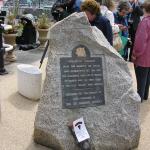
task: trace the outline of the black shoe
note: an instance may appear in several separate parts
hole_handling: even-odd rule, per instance
[[[149,95],[149,91],[147,94],[147,91],[144,95],[144,100],[148,100]]]
[[[4,69],[0,69],[0,75],[4,75],[9,73]]]

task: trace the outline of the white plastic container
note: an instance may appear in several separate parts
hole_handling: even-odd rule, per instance
[[[6,52],[13,50],[13,46],[9,44],[4,44],[3,42],[3,47],[4,47]]]
[[[41,70],[38,67],[26,64],[21,64],[17,66],[17,70],[18,84],[18,92],[22,95],[32,100],[38,100],[40,98],[41,92],[42,76]]]

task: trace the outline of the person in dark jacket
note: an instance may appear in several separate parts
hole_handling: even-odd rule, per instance
[[[94,0],[86,0],[82,3],[81,7],[81,11],[85,12],[89,21],[92,26],[96,26],[99,30],[101,30],[104,35],[110,44],[112,45],[113,41],[113,39],[112,28],[108,19],[104,17],[100,14],[100,5]]]
[[[34,17],[30,14],[27,14],[21,18],[21,22],[23,23],[23,28],[22,35],[17,37],[16,38],[16,44],[23,45],[35,44],[36,42],[36,30],[32,22],[33,18]]]
[[[73,6],[74,6],[76,0],[57,0],[52,7],[51,11],[52,17],[53,15],[54,20],[59,21],[63,19],[69,15],[74,12]]]
[[[131,7],[131,11],[129,15],[129,22],[128,20],[129,26],[129,33],[131,40],[132,44],[130,50],[129,61],[131,61],[132,52],[135,38],[136,31],[139,23],[140,21],[140,17],[143,16],[143,11],[141,7],[139,2],[137,1],[139,0],[129,0],[130,3],[132,8]]]

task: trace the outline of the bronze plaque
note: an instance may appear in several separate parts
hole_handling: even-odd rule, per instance
[[[61,79],[62,93],[62,102],[63,108],[74,108],[89,107],[93,106],[104,105],[105,103],[104,90],[103,71],[102,58],[100,57],[90,57],[90,53],[88,49],[84,46],[80,45],[74,49],[72,53],[72,57],[68,57],[60,58]]]

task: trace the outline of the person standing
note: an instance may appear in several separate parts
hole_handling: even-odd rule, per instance
[[[112,28],[109,20],[105,17],[101,15],[100,11],[100,7],[99,3],[94,0],[86,0],[82,3],[81,7],[81,11],[85,12],[89,21],[91,25],[91,26],[95,26],[100,30],[101,30],[105,37],[112,46],[113,43],[113,39]]]
[[[144,13],[144,17],[140,23],[139,23],[136,34],[135,39],[134,46],[133,50],[132,59],[133,62],[135,67],[135,71],[137,82],[137,91],[141,98],[141,103],[143,100],[147,100],[149,95],[150,75],[150,2],[149,0],[145,0],[144,4],[143,2]]]
[[[115,22],[119,27],[121,32],[121,36],[122,36],[127,39],[128,37],[128,19],[127,15],[129,11],[130,7],[129,3],[126,1],[120,1],[118,5],[117,12],[114,13]],[[123,52],[122,56],[126,61],[128,58],[128,51],[127,44],[125,44],[123,48]]]
[[[114,16],[113,12],[115,8],[115,6],[113,0],[101,0],[100,2],[99,0],[100,6],[100,8],[102,16],[106,17],[110,22],[110,23],[112,27],[113,33],[115,33],[119,32],[119,28],[117,24],[115,24],[114,20]]]
[[[129,60],[130,62],[131,60],[132,53],[135,37],[136,31],[139,23],[140,21],[140,17],[143,16],[143,11],[141,7],[140,8],[140,4],[138,0],[129,0],[129,2],[131,5],[131,7],[129,17],[128,24],[129,22],[129,33],[131,40],[132,44],[130,49]]]
[[[73,7],[75,4],[76,0],[56,0],[56,1],[52,7],[51,11],[52,17],[53,15],[54,20],[59,21],[70,15],[70,14],[74,12],[74,8]]]
[[[97,0],[100,4],[100,8],[102,16],[106,17],[110,22],[111,26],[112,26],[113,36],[113,46],[117,51],[122,47],[122,43],[120,38],[119,36],[119,32],[120,30],[118,25],[116,24],[115,24],[114,20],[114,16],[113,12],[115,8],[115,4],[114,4],[113,0]],[[121,41],[118,41],[119,40]]]

